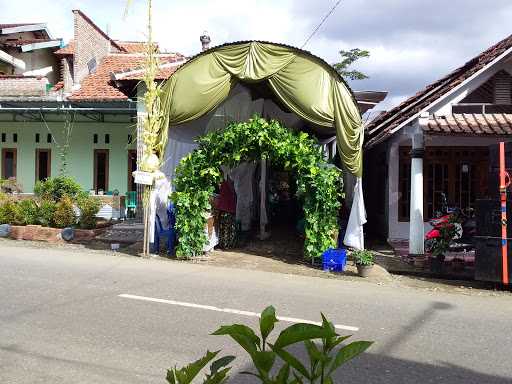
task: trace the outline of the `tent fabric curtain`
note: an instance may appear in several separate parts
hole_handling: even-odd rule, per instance
[[[341,158],[347,170],[358,177],[362,177],[362,160],[363,126],[358,108],[349,89],[331,71],[308,54],[290,47],[268,43],[254,41],[250,42],[221,46],[195,58],[175,72],[163,88],[162,102],[165,118],[164,126],[173,126],[197,119],[214,110],[227,98],[231,90],[239,81],[248,82],[268,81],[273,92],[289,109],[304,119],[316,125],[336,129],[337,142]],[[160,152],[163,157],[167,138],[167,130],[161,130]]]

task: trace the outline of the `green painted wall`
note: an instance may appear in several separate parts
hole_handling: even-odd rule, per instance
[[[104,122],[87,121],[86,117],[80,117],[73,125],[68,158],[68,175],[71,176],[87,190],[93,188],[94,149],[109,149],[109,190],[118,189],[122,195],[127,191],[128,177],[128,149],[135,149],[135,144],[128,145],[128,135],[132,135],[134,142],[136,137],[135,123],[131,122],[128,116],[111,116],[105,118]],[[35,165],[36,148],[51,148],[51,176],[58,176],[60,167],[59,144],[64,142],[62,117],[56,116],[52,122],[48,122],[20,121],[8,121],[8,115],[2,114],[0,118],[0,134],[6,133],[6,142],[0,142],[0,148],[17,148],[17,178],[24,192],[32,192],[35,182]],[[50,131],[54,136],[56,142],[47,143],[47,135]],[[98,134],[98,144],[93,144],[93,134]],[[105,134],[110,134],[110,143],[105,145]],[[35,139],[36,133],[40,133],[40,142],[36,143]],[[18,134],[17,143],[13,142],[13,133]]]

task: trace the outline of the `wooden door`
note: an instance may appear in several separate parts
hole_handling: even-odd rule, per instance
[[[17,148],[3,148],[1,156],[2,164],[2,179],[17,178]]]
[[[100,189],[106,193],[108,191],[109,173],[109,149],[94,149],[94,188],[97,193]]]
[[[36,182],[44,180],[51,176],[51,149],[36,149],[35,164],[35,178]]]

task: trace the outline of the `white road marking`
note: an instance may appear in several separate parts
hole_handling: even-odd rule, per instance
[[[252,317],[260,317],[260,314],[254,312],[225,308],[219,308],[214,306],[191,303],[149,297],[126,294],[120,294],[118,297],[137,300],[160,303],[178,306],[221,312]],[[287,322],[298,323],[305,323],[317,325],[321,325],[321,322],[317,322],[298,318],[277,316],[278,320]],[[335,324],[335,328],[350,331],[359,331],[359,327]]]

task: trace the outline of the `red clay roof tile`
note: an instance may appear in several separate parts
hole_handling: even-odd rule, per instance
[[[430,116],[428,123],[423,129],[425,133],[430,133],[446,135],[452,134],[473,135],[488,135],[492,136],[509,135],[512,133],[512,114],[454,114],[445,116]]]
[[[85,77],[81,84],[81,88],[73,93],[68,99],[72,101],[121,101],[126,100],[129,98],[115,86],[112,80],[112,73],[126,72],[140,69],[144,66],[145,56],[140,54],[113,54],[104,58],[98,66],[95,72]],[[163,64],[175,62],[181,60],[183,56],[176,54],[171,54],[167,55],[161,55],[160,59]],[[158,73],[157,78],[162,80],[167,78],[177,67],[169,69],[165,68]],[[141,74],[135,75],[126,77],[129,80],[140,80]]]
[[[68,44],[62,48],[54,52],[57,55],[73,55],[74,53],[74,40],[70,40]]]

